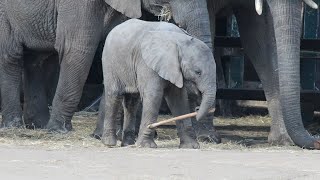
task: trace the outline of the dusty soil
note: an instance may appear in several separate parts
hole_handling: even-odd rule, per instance
[[[201,150],[182,150],[178,149],[179,142],[177,138],[175,129],[158,129],[157,149],[143,149],[132,147],[120,148],[107,148],[98,140],[93,139],[89,136],[95,128],[96,114],[78,113],[73,120],[75,130],[65,135],[48,133],[40,130],[12,129],[0,129],[0,175],[6,179],[56,179],[60,178],[83,179],[188,179],[306,179],[320,179],[320,168],[318,164],[320,152],[304,150],[293,146],[282,147],[268,145],[267,137],[271,120],[269,116],[250,116],[243,118],[228,119],[216,118],[214,122],[223,139],[223,143],[218,145],[201,143]],[[161,116],[161,120],[169,116]]]

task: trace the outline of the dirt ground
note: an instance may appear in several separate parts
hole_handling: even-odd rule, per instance
[[[177,138],[175,129],[158,129],[157,149],[144,149],[132,147],[120,148],[122,147],[108,148],[98,141],[89,137],[95,128],[96,114],[79,113],[73,118],[74,131],[65,135],[52,134],[39,130],[13,129],[0,129],[0,173],[1,179],[54,179],[60,178],[65,179],[134,179],[316,179],[320,179],[319,151],[304,150],[294,146],[273,146],[267,143],[267,137],[271,120],[269,116],[250,116],[243,118],[228,119],[216,118],[214,122],[223,139],[222,143],[218,145],[201,143],[201,150],[184,150],[178,149],[179,142]],[[161,120],[169,116],[160,116]]]

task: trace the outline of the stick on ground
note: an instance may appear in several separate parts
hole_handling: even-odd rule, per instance
[[[155,128],[162,125],[172,122],[180,120],[184,120],[185,119],[195,117],[197,114],[197,112],[192,112],[194,113],[191,113],[179,116],[165,120],[158,122],[148,125],[148,128],[151,129]],[[215,109],[210,109],[208,113],[214,113],[215,111]]]

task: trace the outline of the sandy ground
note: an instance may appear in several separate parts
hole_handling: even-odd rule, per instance
[[[320,152],[314,151],[260,151],[206,150],[184,150],[160,149],[156,150],[123,148],[117,148],[101,150],[94,149],[51,150],[20,147],[1,146],[0,169],[1,179],[75,179],[79,180],[84,179],[184,179],[279,179],[320,179],[320,171],[319,160]]]
[[[179,143],[174,129],[158,129],[159,136],[157,140],[158,149],[143,149],[131,147],[121,148],[122,147],[108,148],[104,146],[97,140],[92,139],[89,135],[94,129],[96,114],[88,115],[78,114],[73,120],[75,131],[65,135],[53,134],[38,130],[0,129],[0,179],[118,179],[218,179],[320,179],[320,151],[311,151],[292,146],[281,147],[268,145],[267,139],[270,123],[270,117],[253,116],[244,118],[228,119],[216,118],[215,123],[223,138],[223,143],[218,145],[201,143],[201,150],[182,150],[177,148]]]

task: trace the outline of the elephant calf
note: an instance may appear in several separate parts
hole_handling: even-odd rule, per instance
[[[104,131],[102,137],[102,142],[109,146],[116,146],[116,134],[115,121],[119,106],[123,103],[124,111],[123,138],[121,146],[131,145],[135,143],[134,131],[135,127],[135,113],[139,97],[141,97],[143,107],[142,118],[138,138],[136,144],[140,147],[148,147],[153,148],[157,147],[154,141],[154,130],[146,128],[148,125],[157,121],[157,119],[162,98],[165,97],[167,103],[173,115],[176,116],[189,113],[189,108],[187,92],[187,88],[193,92],[202,94],[202,100],[199,111],[197,115],[197,121],[206,116],[208,109],[214,105],[216,90],[216,70],[214,58],[211,51],[207,45],[201,41],[188,35],[178,27],[172,24],[163,22],[149,22],[133,19],[125,22],[114,28],[107,37],[102,56],[105,91],[105,108]],[[191,119],[177,122],[178,135],[180,139],[180,148],[199,148],[195,133],[191,123]]]

